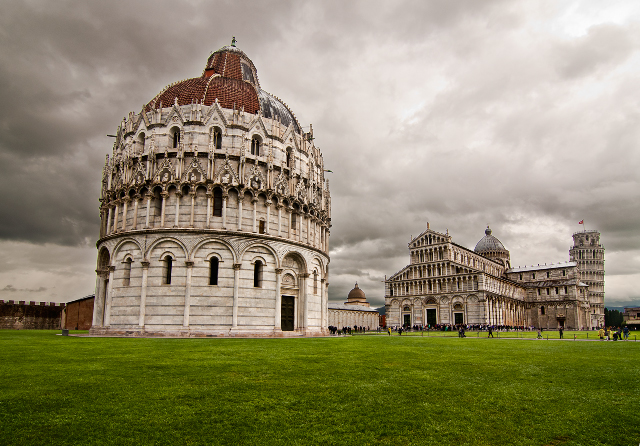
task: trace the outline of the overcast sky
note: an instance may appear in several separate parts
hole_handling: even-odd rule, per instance
[[[262,88],[286,101],[304,127],[313,124],[315,141],[325,156],[332,196],[330,300],[343,301],[356,280],[374,307],[384,303],[383,279],[409,263],[408,240],[427,228],[450,232],[455,242],[472,250],[488,225],[511,253],[512,266],[568,261],[573,232],[583,230],[577,223],[584,218],[586,229],[599,229],[606,252],[606,306],[640,304],[640,93],[640,1],[489,1],[485,0],[355,1],[96,1],[0,1],[0,299],[66,302],[94,292],[100,182],[105,155],[112,152],[111,134],[129,111],[137,112],[168,83],[200,75],[210,53],[230,43],[232,35],[257,68]]]

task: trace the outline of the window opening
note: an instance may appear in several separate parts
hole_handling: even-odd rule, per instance
[[[180,131],[176,129],[174,132],[173,137],[173,148],[178,148],[179,142],[180,144]]]
[[[254,267],[254,287],[262,287],[262,277],[263,265],[261,261],[260,260],[256,260]]]
[[[253,137],[252,139],[251,152],[252,155],[259,156],[260,154],[260,141],[258,137]]]
[[[173,260],[170,256],[166,256],[164,262],[165,263],[164,268],[165,269],[164,274],[164,284],[168,284],[167,285],[171,284],[172,274],[172,264]]]
[[[213,216],[217,217],[221,217],[222,215],[222,209],[223,201],[222,196],[222,192],[219,188],[214,190],[214,203]]]
[[[219,259],[216,257],[212,257],[209,262],[210,264],[210,270],[209,285],[218,285],[218,279]]]
[[[265,222],[264,220],[260,220],[259,223],[259,234],[264,234],[265,232]]]
[[[133,259],[129,258],[125,260],[124,272],[123,281],[123,286],[129,286],[130,284],[130,277],[132,264],[132,260]]]

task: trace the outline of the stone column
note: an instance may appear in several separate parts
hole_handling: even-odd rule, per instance
[[[307,280],[310,274],[306,273],[302,273],[299,277],[300,277],[300,286],[301,296],[303,300],[303,319],[300,325],[305,332],[308,328],[308,301]]]
[[[115,204],[114,216],[113,231],[112,230],[113,233],[117,232],[118,226],[119,208],[119,204],[117,201]]]
[[[136,230],[137,228],[137,219],[138,215],[139,201],[141,197],[137,194],[134,198],[134,212],[133,219],[132,230]]]
[[[142,273],[141,295],[140,302],[139,317],[139,321],[138,325],[143,328],[145,324],[146,300],[148,279],[148,269],[151,263],[147,261],[142,261],[141,263],[143,268]]]
[[[321,305],[321,328],[324,332],[328,326],[328,305],[326,301],[325,303],[326,298],[325,287],[325,278],[320,279],[320,283]]]
[[[104,319],[104,326],[107,327],[110,325],[110,318],[112,298],[113,280],[114,273],[115,269],[115,266],[109,266],[109,279],[107,287],[106,295],[106,299]]]
[[[147,204],[145,222],[145,229],[148,228],[149,228],[150,210],[150,205],[152,197],[152,195],[149,191],[146,195],[147,200]]]
[[[211,213],[212,198],[212,194],[209,190],[209,192],[207,192],[207,213],[206,224],[206,228],[210,228],[210,223],[211,217],[212,211]]]
[[[281,227],[282,213],[282,209],[283,205],[280,203],[279,202],[277,206],[278,214],[278,229],[277,234],[279,238],[281,235]]]
[[[96,270],[97,275],[96,284],[96,290],[94,302],[92,325],[95,327],[102,327],[103,323],[106,289],[105,285],[108,278],[108,270]]]
[[[125,231],[126,229],[127,212],[128,208],[128,204],[130,200],[131,199],[128,198],[124,199],[123,211],[122,224],[122,231]]]
[[[176,191],[176,195],[175,193],[176,199],[175,212],[174,227],[179,227],[180,203],[180,201],[182,194],[180,191]]]
[[[275,306],[274,328],[277,330],[281,330],[281,275],[284,270],[280,268],[276,268],[275,271],[276,275]]]
[[[183,327],[189,327],[190,309],[191,284],[192,278],[192,270],[194,263],[193,261],[186,261],[185,263],[187,268],[185,292],[184,308]]]
[[[165,227],[165,214],[166,198],[169,194],[166,192],[162,192],[161,194],[162,198],[161,213],[161,222],[160,227],[163,228]]]
[[[226,225],[227,203],[228,194],[224,193],[222,197],[222,229],[226,229]]]
[[[238,194],[238,210],[237,225],[237,229],[238,231],[242,231],[242,216],[243,204],[244,194],[243,192]]]
[[[195,190],[190,192],[191,202],[190,221],[190,227],[193,228],[194,226],[194,220],[195,202],[196,194]]]
[[[307,225],[306,232],[306,242],[309,246],[311,243],[310,233],[311,223],[311,215],[307,213],[306,218]]]
[[[111,221],[113,209],[111,206],[109,206],[108,211],[107,223],[106,228],[106,235],[108,235],[112,232]]]
[[[257,205],[258,199],[254,196],[252,199],[253,208],[252,219],[252,232],[255,233],[257,232],[256,228],[257,212]]]
[[[233,264],[234,272],[234,283],[233,298],[232,321],[232,328],[237,328],[238,308],[239,281],[239,279],[241,264]]]
[[[266,234],[270,234],[270,210],[272,202],[269,200],[268,199],[265,203],[266,209],[266,215],[267,213],[266,220],[266,225],[265,232]]]

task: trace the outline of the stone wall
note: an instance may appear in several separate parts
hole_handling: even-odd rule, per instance
[[[11,300],[7,301],[0,300],[0,329],[61,329],[61,314],[65,304],[50,303],[42,302],[39,303],[33,302],[26,303],[25,301],[16,302]]]

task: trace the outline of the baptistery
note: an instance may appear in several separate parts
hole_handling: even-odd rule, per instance
[[[234,43],[210,54],[201,76],[169,84],[137,113],[130,112],[117,129],[112,155],[107,157],[102,180],[96,290],[92,334],[195,336],[309,336],[325,334],[328,323],[327,299],[331,202],[322,154],[315,145],[312,126],[305,132],[290,108],[279,98],[261,89],[255,65]]]

